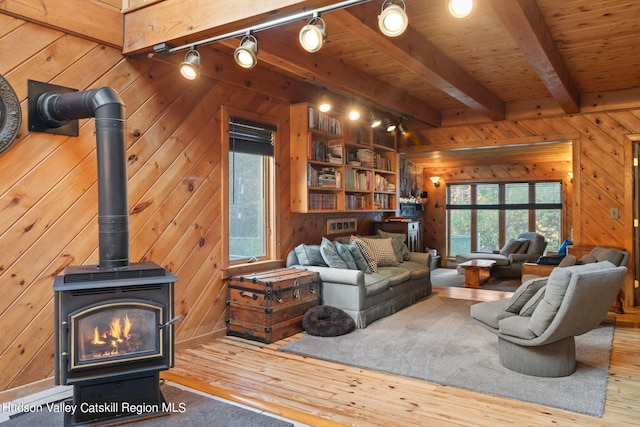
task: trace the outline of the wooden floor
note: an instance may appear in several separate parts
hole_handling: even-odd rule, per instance
[[[162,374],[164,378],[196,388],[206,392],[314,426],[350,425],[355,426],[534,426],[544,425],[563,426],[619,426],[640,425],[638,410],[640,406],[640,309],[632,308],[623,315],[617,315],[605,411],[603,418],[596,418],[557,409],[450,387],[428,382],[366,370],[278,351],[278,347],[287,341],[298,339],[302,334],[268,345],[231,337],[221,337],[212,342],[178,352],[176,356],[176,367]],[[434,286],[434,295],[476,300],[490,300],[503,297],[508,294],[492,291]]]

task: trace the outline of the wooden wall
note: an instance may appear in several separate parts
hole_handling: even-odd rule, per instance
[[[431,150],[444,150],[454,148],[527,144],[535,142],[572,140],[572,167],[574,175],[573,183],[568,182],[566,175],[568,168],[566,162],[546,161],[524,164],[467,166],[454,168],[440,168],[435,164],[424,169],[425,187],[429,194],[429,200],[425,214],[427,234],[425,243],[444,251],[445,247],[445,196],[444,187],[434,188],[428,178],[432,175],[443,176],[443,182],[499,180],[503,178],[512,179],[563,179],[566,196],[571,205],[567,207],[566,225],[574,230],[574,244],[620,247],[633,253],[633,205],[632,142],[640,131],[640,112],[635,101],[634,108],[600,112],[596,111],[560,117],[515,119],[487,124],[460,125],[420,131],[419,139]],[[633,305],[633,282],[634,266],[631,260],[623,289],[625,306]],[[610,218],[611,207],[619,208],[619,219]]]
[[[95,128],[93,119],[81,120],[79,138],[29,132],[27,128],[27,80],[31,79],[82,90],[107,86],[116,90],[126,105],[131,251],[131,262],[147,260],[161,264],[180,277],[176,287],[176,313],[187,315],[176,329],[177,342],[186,345],[210,334],[224,332],[227,294],[222,269],[222,186],[227,184],[221,164],[220,121],[222,105],[277,118],[281,125],[276,156],[279,258],[284,258],[287,250],[302,242],[317,243],[326,232],[326,218],[339,215],[302,215],[289,213],[289,103],[240,87],[205,78],[190,83],[179,77],[176,68],[147,58],[125,59],[118,49],[0,13],[0,55],[3,59],[0,63],[0,73],[16,91],[22,107],[22,124],[18,138],[0,157],[0,291],[3,297],[0,301],[0,391],[53,376],[53,279],[69,265],[98,264],[98,254]],[[359,219],[359,232],[368,234],[374,215],[356,215]]]

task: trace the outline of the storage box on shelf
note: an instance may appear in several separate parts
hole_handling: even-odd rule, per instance
[[[319,112],[307,103],[293,104],[290,109],[291,137],[291,208],[292,212],[353,211],[395,211],[397,204],[397,178],[398,162],[395,135],[373,130],[368,126],[343,122],[340,118]]]

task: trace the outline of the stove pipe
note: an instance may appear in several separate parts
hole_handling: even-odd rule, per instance
[[[129,266],[129,237],[125,132],[125,116],[124,105],[116,92],[110,87],[63,94],[47,92],[37,98],[37,110],[42,120],[52,127],[58,127],[70,120],[95,117],[97,153],[98,190],[99,268],[109,269]]]

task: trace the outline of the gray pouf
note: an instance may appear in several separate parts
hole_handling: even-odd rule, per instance
[[[335,307],[323,305],[319,305],[311,308],[305,314],[302,323],[303,329],[308,333],[312,335],[326,337],[332,337],[346,334],[352,332],[355,328],[355,321],[344,311]]]

